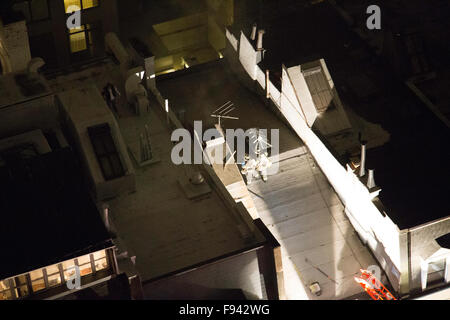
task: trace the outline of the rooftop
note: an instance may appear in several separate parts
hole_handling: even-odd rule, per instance
[[[25,74],[7,74],[0,77],[0,109],[6,107],[19,103],[34,99],[51,94],[51,92],[47,85],[45,80],[41,76]]]
[[[268,176],[267,183],[257,178],[247,187],[262,221],[281,244],[286,293],[289,299],[333,299],[347,297],[362,291],[354,282],[353,277],[360,269],[377,263],[360,241],[343,211],[343,206],[321,171],[298,136],[269,109],[261,98],[242,85],[231,72],[225,60],[211,64],[190,68],[183,73],[178,73],[157,78],[158,86],[162,93],[168,97],[173,109],[184,112],[184,121],[188,126],[195,120],[202,120],[204,128],[213,126],[217,119],[210,116],[214,110],[228,100],[232,101],[237,108],[230,115],[240,118],[236,120],[222,120],[222,128],[258,128],[279,129],[280,141],[279,170],[277,174]],[[306,286],[316,280],[320,281],[323,293],[319,298],[311,294]],[[325,272],[326,277],[319,269]]]
[[[366,44],[345,23],[334,8],[326,1],[307,7],[297,6],[295,10],[287,11],[271,19],[270,8],[263,7],[264,27],[264,47],[267,51],[264,59],[260,65],[262,69],[269,69],[275,74],[280,73],[283,62],[288,67],[321,58],[325,59],[344,106],[351,112],[367,121],[379,125],[390,134],[390,141],[382,146],[367,150],[367,166],[375,169],[375,181],[382,189],[379,197],[387,209],[387,213],[400,229],[411,227],[450,215],[450,204],[447,200],[447,196],[450,192],[450,186],[444,179],[450,176],[450,150],[444,146],[448,145],[450,132],[435,115],[414,96],[401,81],[391,76],[393,72],[392,67],[376,56]],[[362,78],[367,79],[373,86],[372,92],[361,93],[359,83]],[[362,138],[366,140],[365,127],[354,128],[362,133]],[[285,30],[295,30],[295,39]],[[320,28],[310,29],[320,21]]]
[[[110,237],[104,226],[96,207],[89,197],[84,188],[80,169],[70,148],[64,148],[40,155],[27,148],[16,149],[16,152],[0,152],[3,162],[0,166],[0,213],[2,220],[0,227],[0,233],[5,241],[0,244],[0,250],[2,254],[2,262],[0,266],[0,279],[23,273],[111,246]]]
[[[179,182],[187,180],[194,168],[184,165],[176,166],[171,160],[171,151],[173,144],[170,140],[171,132],[167,126],[165,115],[154,100],[149,114],[145,116],[122,116],[118,121],[125,142],[128,146],[137,144],[146,124],[149,128],[152,154],[160,160],[142,168],[135,161],[136,183],[136,193],[125,194],[110,201],[110,211],[113,222],[118,231],[118,235],[126,246],[131,256],[136,255],[136,266],[143,282],[154,280],[191,269],[214,260],[250,250],[261,246],[265,241],[264,237],[256,228],[251,239],[244,239],[239,228],[240,223],[233,214],[232,209],[225,202],[211,182],[208,183],[211,188],[211,193],[189,200]]]

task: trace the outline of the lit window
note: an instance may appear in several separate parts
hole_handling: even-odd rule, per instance
[[[76,10],[73,10],[74,6],[78,7],[80,11],[81,10],[84,10],[95,7],[99,6],[99,1],[97,0],[81,0],[83,1],[77,0],[64,0],[65,10],[66,13],[70,13]]]
[[[7,280],[0,281],[0,291],[2,291],[6,290],[10,288],[9,279]]]
[[[54,265],[46,267],[47,275],[56,274],[54,273],[59,273],[59,270],[58,265]]]
[[[82,8],[84,9],[88,9],[93,7],[97,7],[99,5],[99,1],[97,0],[82,0]]]
[[[86,38],[85,32],[78,32],[80,33],[71,34],[70,37],[70,49],[72,53],[74,53],[86,50],[87,49]]]
[[[78,7],[81,11],[81,1],[79,0],[64,0],[65,11],[66,13],[70,13],[76,10],[71,9],[75,6]]]
[[[14,294],[13,293],[10,288],[11,288],[11,284],[10,279],[5,279],[7,280],[0,281],[0,300],[9,300],[15,298],[17,297],[12,295]]]
[[[67,281],[75,275],[76,269],[75,267],[78,266],[80,271],[80,276],[85,276],[101,270],[108,269],[109,265],[105,249],[97,252],[79,257],[76,259],[68,260],[59,264],[52,265],[41,269],[38,269],[22,275],[0,281],[0,300],[8,300],[21,298],[31,294],[30,289],[33,292],[38,292],[47,288],[51,288],[61,285],[63,281]],[[61,272],[63,273],[65,279],[62,279]],[[95,265],[95,269],[93,269],[93,265]],[[29,285],[31,282],[31,288]]]
[[[6,291],[0,292],[0,300],[9,300],[13,298],[12,294],[10,290],[8,290]]]
[[[30,294],[29,289],[27,285],[19,285],[21,286],[17,286],[15,291],[17,296],[20,297],[24,297],[29,295]]]
[[[32,281],[32,286],[33,292],[36,292],[42,290],[46,288],[44,279],[43,278],[39,278],[39,279]]]
[[[91,25],[87,24],[81,26],[77,28],[73,28],[69,30],[69,34],[70,48],[71,52],[74,53],[84,51],[88,49],[88,47],[92,46],[92,36]]]
[[[26,275],[20,275],[22,276],[15,277],[15,280],[16,286],[25,285],[27,284],[27,280]]]
[[[97,271],[109,268],[108,267],[108,263],[105,250],[100,251],[96,252],[93,254],[95,262],[95,267],[96,271]]]
[[[80,268],[80,275],[83,276],[87,275],[92,273],[92,267],[90,257],[90,255],[84,255],[86,256],[79,257],[78,260],[78,264]]]
[[[23,297],[29,295],[29,289],[27,283],[27,276],[25,275],[21,275],[14,278],[16,290],[15,289],[16,296],[21,297]]]
[[[62,263],[64,272],[64,276],[65,280],[67,280],[74,275],[76,271],[75,268],[75,261],[73,260],[69,260]]]
[[[39,270],[35,270],[31,272],[30,273],[30,277],[32,281],[40,278],[43,278],[43,273],[42,269],[37,269]]]
[[[95,265],[96,271],[99,271],[107,268],[108,266],[107,259],[105,258],[101,259],[95,261]]]
[[[78,265],[82,265],[88,263],[90,263],[90,255],[83,255],[85,256],[78,257]]]
[[[46,267],[46,269],[48,280],[48,285],[51,287],[61,284],[61,276],[60,271],[58,265],[51,265],[53,266]]]
[[[45,283],[44,279],[43,270],[42,269],[31,271],[30,274],[31,281],[33,292],[41,291],[39,290],[45,289]]]
[[[106,256],[106,252],[105,250],[101,250],[101,251],[96,252],[92,255],[94,255],[94,260],[99,260],[97,259],[105,258]]]
[[[50,287],[57,286],[60,284],[61,284],[61,277],[59,273],[51,275],[48,276],[48,284]]]
[[[27,283],[27,275],[22,275],[14,278],[6,279],[0,282],[0,300],[8,300],[20,298],[29,295],[29,289]]]
[[[69,29],[70,34],[72,34],[80,32],[85,30],[85,25],[81,25],[81,26],[74,28]]]

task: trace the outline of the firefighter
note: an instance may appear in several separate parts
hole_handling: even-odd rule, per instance
[[[253,177],[256,173],[255,168],[256,170],[257,163],[255,159],[251,158],[247,155],[246,155],[244,159],[245,159],[245,163],[242,167],[243,169],[241,172],[241,173],[246,175],[247,184],[250,184],[252,181]]]
[[[267,153],[263,153],[259,158],[257,164],[256,169],[263,180],[265,183],[267,180],[267,170],[272,164],[270,160],[269,160],[267,156],[268,155]]]

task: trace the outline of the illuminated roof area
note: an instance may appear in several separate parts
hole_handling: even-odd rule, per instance
[[[192,200],[188,199],[178,180],[187,179],[193,168],[184,165],[176,166],[171,159],[171,152],[173,144],[170,140],[171,132],[167,127],[165,115],[157,109],[157,101],[152,101],[154,108],[151,109],[149,115],[140,117],[132,116],[119,118],[119,125],[126,144],[130,146],[139,142],[139,135],[147,123],[149,130],[152,152],[160,161],[144,167],[135,166],[136,176],[136,193],[126,194],[109,201],[111,217],[120,237],[126,246],[130,256],[136,255],[136,266],[143,282],[186,270],[238,252],[244,252],[260,246],[266,241],[264,237],[256,228],[252,238],[246,240],[240,232],[239,223],[230,208],[214,189],[210,181],[211,193]]]
[[[368,144],[366,167],[375,169],[375,183],[382,188],[380,198],[386,208],[387,213],[400,229],[411,227],[450,215],[450,203],[447,199],[450,192],[450,185],[443,180],[450,176],[450,151],[447,146],[450,139],[450,132],[440,120],[395,77],[393,68],[375,55],[361,39],[350,29],[332,6],[326,1],[312,6],[284,12],[272,17],[269,8],[264,9],[262,14],[264,23],[261,27],[266,29],[263,46],[267,51],[263,60],[259,65],[262,70],[269,69],[275,79],[281,77],[281,67],[283,63],[288,67],[321,58],[325,59],[344,106],[354,114],[368,122],[354,126],[355,133],[361,132],[363,141],[368,138],[369,127],[365,124],[369,122],[380,126],[390,134],[390,140],[381,147],[372,148],[374,141],[369,139]],[[311,32],[311,27],[316,25],[320,20],[320,27]],[[244,31],[250,33],[250,23]]]
[[[230,71],[226,62],[222,61],[210,65],[191,68],[183,74],[175,74],[159,80],[158,87],[172,102],[172,108],[178,111],[184,110],[184,122],[190,126],[194,120],[203,120],[204,128],[213,126],[218,119],[209,116],[216,108],[230,99],[237,108],[231,114],[239,120],[222,120],[223,128],[268,128],[279,129],[280,143],[280,153],[279,170],[277,174],[268,176],[267,183],[257,178],[248,187],[252,199],[261,219],[283,248],[282,253],[286,285],[286,293],[289,299],[332,299],[346,297],[361,292],[361,288],[354,285],[353,275],[362,268],[375,263],[368,250],[363,246],[343,211],[343,205],[303,143],[264,103],[264,100],[253,93],[240,83]],[[311,281],[320,281],[323,293],[319,298],[309,293],[307,286]],[[325,271],[328,277],[317,270],[315,266]],[[302,278],[297,275],[300,271]]]

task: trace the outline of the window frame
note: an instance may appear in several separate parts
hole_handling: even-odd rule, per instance
[[[83,5],[83,0],[79,0],[80,4],[79,9],[80,7],[80,12],[87,11],[91,9],[100,8],[101,6],[101,0],[98,0],[98,4],[95,6],[90,7],[88,8],[84,8]],[[64,5],[64,11],[66,16],[68,16],[73,14],[73,12],[67,13],[69,12],[66,12],[65,2]]]
[[[88,134],[98,163],[102,173],[105,181],[110,181],[125,176],[126,172],[125,168],[122,161],[119,151],[117,149],[117,145],[112,135],[111,128],[108,123],[103,123],[88,128]],[[116,156],[120,166],[119,171],[121,172],[116,172],[117,167],[115,170],[111,159]],[[107,174],[106,170],[103,165],[103,161],[101,160],[106,160],[110,166],[111,170],[110,174]],[[101,153],[96,147],[95,141],[100,142],[104,150]],[[105,142],[111,143],[115,150],[108,150]],[[110,139],[110,141],[106,141],[105,139]]]
[[[91,48],[93,47],[92,34],[96,29],[95,27],[92,27],[92,24],[87,23],[81,25],[81,30],[77,31],[71,32],[71,30],[76,30],[79,28],[67,29],[67,33],[69,42],[69,51],[71,55],[75,55],[82,54],[87,52],[91,52]],[[84,39],[86,47],[85,49],[73,52],[72,50],[71,43],[71,36],[81,33],[84,33]]]
[[[64,270],[63,262],[72,261],[73,265],[79,267],[78,258],[71,259],[41,268],[36,269],[29,272],[1,280],[7,283],[9,287],[4,290],[0,290],[0,294],[7,293],[9,292],[10,297],[6,300],[19,300],[36,294],[40,294],[46,291],[62,286],[67,282],[67,278],[64,273],[65,269]],[[84,263],[82,267],[90,263],[91,267],[91,273],[83,275],[79,274],[81,279],[86,276],[92,276],[101,271],[107,270],[114,271],[108,254],[109,250],[107,247],[106,249],[100,250],[86,254],[89,258],[89,262]],[[58,285],[50,286],[48,276],[60,275],[61,281]],[[33,291],[32,282],[43,279],[45,288],[35,291]],[[95,267],[95,262],[106,259],[107,266],[99,270]],[[42,271],[43,277],[39,277],[32,281],[31,278],[30,273],[38,270]],[[47,273],[47,268],[54,265],[58,266],[58,271],[51,274]],[[95,260],[94,253],[104,251],[104,256]],[[19,289],[26,285],[28,293],[21,295]],[[24,276],[26,283],[21,283],[18,278]]]

